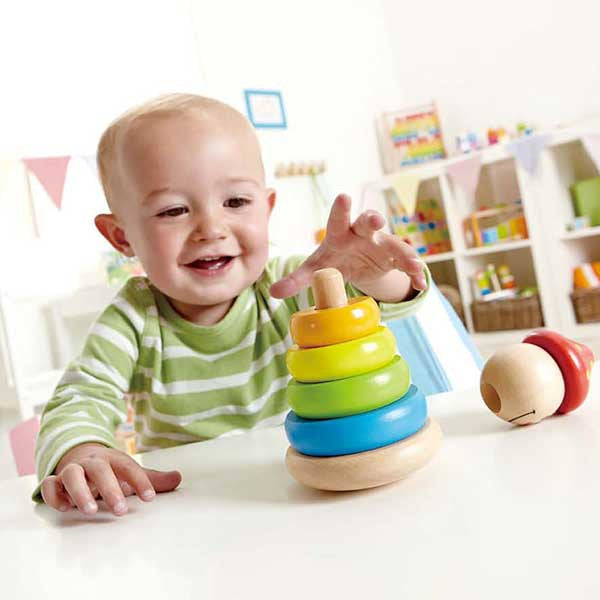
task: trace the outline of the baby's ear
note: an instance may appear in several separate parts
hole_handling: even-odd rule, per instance
[[[271,214],[274,207],[276,203],[276,193],[275,189],[271,188],[267,188],[266,191],[266,196],[269,207],[269,214]]]
[[[113,214],[100,214],[96,216],[94,221],[96,226],[99,231],[115,249],[126,256],[131,257],[135,255],[135,253],[128,241],[124,230],[120,225],[116,218]]]

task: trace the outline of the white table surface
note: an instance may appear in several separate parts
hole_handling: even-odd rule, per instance
[[[446,434],[441,450],[428,466],[402,482],[372,490],[337,494],[313,491],[298,484],[286,472],[283,460],[287,444],[282,427],[145,454],[142,463],[155,468],[179,468],[183,474],[182,486],[174,493],[160,495],[149,505],[130,498],[130,513],[120,519],[103,510],[90,519],[75,512],[64,514],[30,503],[33,476],[0,483],[0,597],[5,598],[236,598],[320,598],[495,599],[600,599],[600,411],[597,403],[597,369],[592,390],[584,406],[568,416],[554,417],[530,427],[514,427],[497,419],[485,407],[476,392],[443,394],[429,398],[430,413],[437,418]]]

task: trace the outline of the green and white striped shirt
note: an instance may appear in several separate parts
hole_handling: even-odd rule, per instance
[[[97,442],[116,448],[115,428],[126,419],[126,396],[130,397],[135,413],[136,446],[139,451],[162,448],[234,434],[254,428],[282,424],[287,410],[285,388],[289,378],[284,355],[292,343],[289,333],[289,321],[293,313],[312,304],[311,292],[305,290],[294,297],[282,300],[272,298],[269,293],[270,285],[297,268],[304,258],[293,257],[286,260],[278,258],[269,261],[260,279],[237,297],[227,315],[214,326],[194,325],[177,314],[165,296],[144,277],[135,277],[128,281],[92,327],[82,353],[70,364],[43,412],[36,450],[36,467],[39,480],[52,473],[63,455],[70,449],[85,442]],[[383,320],[398,318],[412,312],[425,293],[420,293],[415,299],[397,304],[381,304]],[[349,284],[346,289],[351,297],[361,293]],[[33,496],[39,500],[39,488]]]

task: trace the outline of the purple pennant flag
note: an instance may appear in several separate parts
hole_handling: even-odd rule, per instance
[[[522,137],[512,141],[507,144],[507,149],[515,158],[521,167],[533,175],[537,167],[539,157],[542,151],[548,143],[550,139],[550,135],[546,134],[535,134]]]
[[[582,142],[585,148],[596,167],[596,168],[600,170],[600,134],[587,134],[582,137]]]

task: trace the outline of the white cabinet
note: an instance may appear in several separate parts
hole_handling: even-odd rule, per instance
[[[479,182],[473,198],[469,198],[460,187],[453,184],[446,172],[447,166],[472,155],[457,156],[408,169],[366,184],[363,199],[363,209],[368,204],[380,209],[385,205],[376,195],[388,193],[392,188],[391,182],[400,174],[416,174],[421,181],[418,197],[430,196],[442,201],[446,216],[452,247],[450,252],[425,257],[435,281],[452,285],[460,291],[467,328],[480,348],[486,351],[508,343],[521,341],[527,331],[517,330],[478,333],[474,330],[471,309],[473,294],[470,276],[488,263],[507,264],[511,269],[520,287],[534,286],[538,288],[545,326],[559,331],[571,338],[583,341],[600,340],[600,323],[577,324],[570,297],[574,267],[581,263],[600,259],[600,227],[568,233],[565,224],[574,217],[569,187],[575,181],[599,175],[581,140],[583,135],[600,132],[600,123],[590,123],[576,127],[544,132],[550,134],[550,141],[541,153],[534,175],[529,174],[509,152],[503,143],[480,150],[481,166]],[[528,231],[528,238],[469,248],[463,230],[463,221],[482,205],[513,202],[521,200]]]

